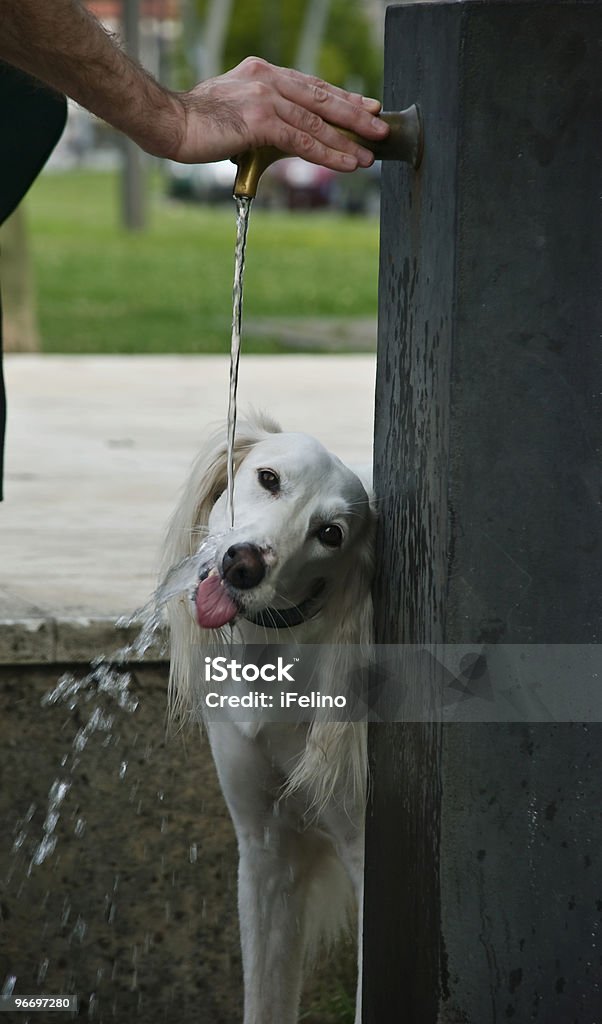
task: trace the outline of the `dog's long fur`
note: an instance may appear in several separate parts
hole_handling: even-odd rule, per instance
[[[245,987],[245,1024],[293,1024],[297,1021],[302,961],[312,954],[321,935],[331,939],[348,918],[350,881],[361,911],[363,863],[363,820],[366,780],[366,741],[364,724],[319,720],[305,727],[264,723],[250,730],[234,722],[209,723],[207,729],[220,780],[236,829],[240,852],[239,906]],[[300,466],[298,448],[302,448],[311,473],[311,459],[317,459],[316,490],[328,506],[329,464],[333,480],[343,480],[360,497],[347,508],[348,528],[343,553],[324,555],[324,572],[330,575],[323,604],[309,620],[287,630],[265,629],[239,617],[227,630],[238,643],[305,643],[326,645],[317,685],[322,693],[340,693],[349,674],[352,645],[369,646],[372,638],[371,590],[375,518],[372,500],[352,473],[310,439],[284,434],[270,418],[255,416],[238,426],[235,445],[236,474],[251,454],[271,449],[263,443],[277,438],[276,448],[285,467],[288,447]],[[226,438],[224,429],[208,440],[196,461],[181,500],[169,526],[163,564],[164,571],[193,555],[212,529],[217,501],[224,502],[227,468]],[[194,618],[189,598],[172,601],[168,609],[171,643],[170,701],[173,714],[196,716],[202,703],[202,664],[207,651],[223,640],[223,631],[201,630]],[[285,519],[265,546],[279,571],[278,529],[286,529]],[[244,522],[231,536],[255,542],[255,536],[246,537]]]

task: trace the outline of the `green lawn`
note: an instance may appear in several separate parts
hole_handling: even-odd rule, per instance
[[[235,215],[234,205],[216,208],[167,201],[159,178],[154,181],[148,231],[138,235],[126,233],[118,224],[118,180],[113,174],[94,172],[68,172],[42,175],[27,200],[38,291],[38,313],[45,352],[225,352],[229,347]],[[353,218],[331,213],[290,214],[253,209],[247,250],[245,316],[375,316],[378,255],[378,224],[375,218]],[[245,343],[246,351],[279,351],[276,341],[250,337]]]

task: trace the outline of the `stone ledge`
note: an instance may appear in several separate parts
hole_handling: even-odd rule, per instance
[[[39,665],[60,663],[85,664],[102,655],[108,658],[134,641],[138,634],[138,626],[119,627],[113,618],[79,616],[69,617],[33,616],[0,619],[0,665]],[[166,662],[169,658],[157,642],[142,657],[134,653],[126,660],[133,663],[144,662]]]
[[[372,353],[376,351],[377,333],[377,317],[251,317],[245,319],[245,332],[247,336],[273,338],[288,349],[330,353]]]

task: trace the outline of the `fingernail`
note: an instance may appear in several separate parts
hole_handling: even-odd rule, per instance
[[[381,134],[385,134],[388,130],[388,126],[386,122],[379,118],[376,117],[372,119],[372,127],[376,130]]]
[[[376,104],[380,107],[380,100],[374,98],[362,96],[362,101],[363,103],[372,107]]]
[[[374,161],[374,157],[372,153],[366,150],[362,150],[361,154],[359,157],[359,164],[365,168],[371,166]]]
[[[355,170],[358,165],[358,160],[353,156],[349,154],[345,154],[341,157],[346,168],[350,170]]]

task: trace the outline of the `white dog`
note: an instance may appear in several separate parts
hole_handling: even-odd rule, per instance
[[[235,444],[234,527],[227,516],[225,432],[211,440],[197,460],[182,499],[170,525],[165,558],[166,569],[194,554],[205,537],[213,540],[212,555],[192,596],[172,602],[169,611],[171,638],[171,696],[176,707],[190,711],[203,707],[205,657],[228,636],[238,644],[328,644],[315,687],[323,693],[340,693],[348,673],[352,645],[369,645],[372,634],[371,590],[375,515],[370,495],[358,476],[314,439],[304,434],[284,433],[272,421],[258,417],[239,426]],[[297,1024],[303,965],[322,937],[332,938],[346,922],[354,892],[361,925],[366,774],[365,725],[320,719],[300,724],[279,724],[267,715],[246,723],[235,720],[206,721],[213,757],[239,842],[239,910],[245,992],[244,1024]],[[361,1022],[359,982],[356,1023]]]

